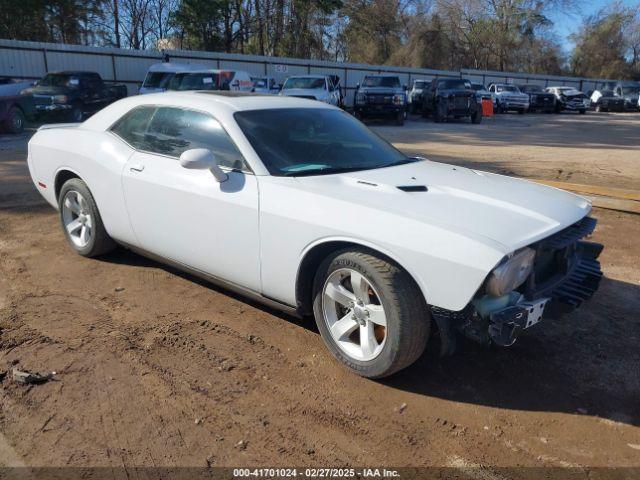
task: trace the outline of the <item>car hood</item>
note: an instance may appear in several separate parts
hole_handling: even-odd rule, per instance
[[[321,89],[316,89],[294,88],[283,90],[280,92],[285,96],[313,96],[319,98],[325,96],[326,94],[325,90]]]
[[[439,89],[438,92],[439,95],[444,96],[455,95],[462,96],[466,95],[467,96],[472,96],[476,95],[476,91],[472,90],[460,89]]]
[[[303,188],[313,190],[322,195],[422,221],[475,239],[508,253],[546,237],[574,223],[586,215],[591,209],[590,203],[582,197],[557,189],[518,179],[430,161],[420,161],[414,163],[393,167],[349,173],[296,178]],[[425,186],[427,191],[408,192],[397,187],[414,187]]]
[[[57,87],[41,86],[37,86],[29,89],[29,93],[36,95],[56,95],[67,94],[69,91],[69,89],[65,87]]]
[[[501,96],[518,97],[529,98],[529,94],[524,93],[520,92],[505,91],[503,92],[497,92],[496,95]]]

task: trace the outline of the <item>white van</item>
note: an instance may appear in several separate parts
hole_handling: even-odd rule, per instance
[[[175,73],[193,70],[201,70],[207,68],[202,65],[165,62],[162,63],[154,64],[149,68],[142,85],[139,90],[139,94],[156,93],[166,91],[168,83],[175,74]]]
[[[206,69],[192,71],[176,72],[168,83],[166,89],[182,91],[189,90],[221,90],[244,91],[251,92],[254,88],[252,80],[247,72],[238,70]]]

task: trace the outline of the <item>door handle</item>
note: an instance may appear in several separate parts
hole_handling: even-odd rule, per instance
[[[142,164],[134,164],[130,166],[130,171],[141,172],[144,170],[145,166]]]

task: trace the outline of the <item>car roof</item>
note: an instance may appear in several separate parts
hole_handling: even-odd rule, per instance
[[[123,115],[137,107],[144,106],[168,106],[209,112],[221,118],[227,118],[239,111],[290,108],[307,108],[343,110],[328,104],[313,100],[288,96],[262,94],[250,92],[222,91],[203,91],[172,91],[127,97],[111,104],[85,121],[82,127],[91,130],[105,130]]]
[[[286,79],[291,78],[323,78],[323,79],[327,77],[327,75],[321,74],[302,74],[300,75],[291,75]]]
[[[223,69],[203,68],[198,68],[200,69],[195,69],[183,71],[176,71],[177,74],[204,74],[208,73],[213,74],[228,72],[242,72],[244,71],[233,69]]]
[[[199,64],[178,63],[166,62],[154,64],[149,67],[149,71],[154,72],[175,72],[190,71],[202,69],[206,69],[206,66]]]
[[[47,72],[47,74],[62,75],[82,76],[83,75],[97,75],[97,72],[89,71],[77,71],[65,70],[63,71],[57,71]]]

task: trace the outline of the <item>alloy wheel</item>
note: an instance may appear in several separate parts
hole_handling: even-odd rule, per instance
[[[323,286],[322,307],[324,320],[335,344],[348,356],[359,361],[369,361],[374,359],[382,352],[387,336],[387,323],[386,314],[379,295],[369,280],[361,273],[349,268],[342,268],[331,273]]]
[[[62,203],[62,218],[69,237],[76,247],[83,248],[87,246],[92,239],[94,221],[88,203],[82,194],[75,190],[71,190],[66,193]]]

